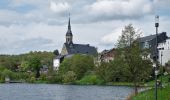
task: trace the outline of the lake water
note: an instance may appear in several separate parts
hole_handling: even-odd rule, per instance
[[[66,85],[48,84],[0,84],[0,100],[126,100],[126,97],[134,90],[130,87],[120,86],[84,86],[70,85]]]

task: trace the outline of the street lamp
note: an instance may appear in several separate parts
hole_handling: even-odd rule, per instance
[[[157,63],[158,55],[158,49],[157,51],[158,43],[158,34],[159,20],[159,16],[155,16],[155,20],[156,34],[156,39],[155,43],[156,41],[155,46],[155,63],[154,67],[155,75],[155,100],[157,100],[157,78],[158,70],[157,72],[158,62]]]

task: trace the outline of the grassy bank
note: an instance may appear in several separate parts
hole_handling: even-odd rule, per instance
[[[163,85],[168,83],[168,80],[170,79],[168,79],[170,76],[166,75],[167,76],[162,76],[161,78],[161,76],[157,79],[160,80],[161,80],[162,77],[162,83]],[[151,80],[153,81],[150,81],[146,83],[145,84],[145,85],[153,87],[155,86],[155,80]]]
[[[136,96],[133,96],[131,100],[154,100],[155,98],[155,87],[154,89],[155,84],[155,80],[149,82],[148,83],[147,81],[146,86],[149,86],[153,88],[151,89],[140,93]],[[157,90],[158,96],[158,100],[170,100],[170,83],[168,83],[168,80],[169,76],[163,76],[162,79],[163,88],[161,89],[159,86],[158,88],[158,92]],[[161,80],[161,77],[159,77],[158,80]]]
[[[155,98],[155,90],[153,87],[153,89],[143,92],[140,93],[136,96],[132,97],[132,100],[154,100]],[[170,100],[170,84],[168,84],[165,88],[161,89],[162,88],[158,88],[158,93],[157,91],[158,95],[158,100]]]

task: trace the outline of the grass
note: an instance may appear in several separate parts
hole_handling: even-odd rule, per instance
[[[153,89],[143,92],[140,93],[136,96],[132,97],[132,100],[154,100],[155,98],[155,90],[153,87]],[[158,99],[159,100],[170,100],[170,85],[169,83],[166,87],[161,90],[161,88],[159,88],[157,94],[158,92],[158,97],[157,95]]]
[[[152,89],[142,92],[135,96],[133,96],[131,100],[154,100],[155,98],[155,90],[154,85],[155,87],[155,81],[154,80],[146,83],[148,87],[149,86],[154,87]],[[157,95],[158,99],[159,100],[170,100],[170,83],[168,83],[168,80],[169,76],[163,76],[162,78],[162,82],[165,87],[161,89],[162,88],[158,87],[158,92],[157,90],[158,97]],[[159,77],[158,80],[161,80],[161,77]]]
[[[88,75],[84,76],[81,80],[76,81],[76,84],[81,85],[101,85],[105,82],[104,81],[100,79],[95,75]]]
[[[162,83],[163,85],[169,82],[168,81],[169,76],[167,74],[166,76],[162,76]],[[155,80],[153,80],[151,81],[146,83],[147,87],[148,86],[154,87],[155,85]],[[160,80],[161,80],[161,76],[157,79]]]
[[[120,86],[134,86],[134,84],[129,82],[110,82],[105,84],[107,85]]]

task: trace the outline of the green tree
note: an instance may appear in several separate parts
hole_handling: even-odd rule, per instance
[[[122,32],[122,34],[119,40],[118,41],[117,47],[118,49],[118,57],[120,57],[121,58],[123,63],[126,68],[127,75],[130,80],[134,83],[135,90],[135,94],[137,94],[137,87],[139,83],[140,82],[149,77],[150,73],[151,75],[152,63],[147,59],[143,59],[142,51],[139,45],[138,39],[140,35],[140,34],[137,30],[136,32],[134,28],[130,23],[127,27],[126,25],[125,28]]]
[[[24,71],[24,72],[28,70],[29,70],[29,62],[27,61],[22,61],[19,69],[21,70],[19,71]]]
[[[120,82],[124,81],[128,81],[127,76],[127,72],[125,68],[126,68],[126,67],[123,62],[123,59],[116,57],[115,56],[114,60],[108,63],[109,62],[101,62],[100,66],[96,67],[96,74],[102,79],[106,82],[115,82],[115,81],[117,82],[122,81]]]
[[[59,51],[58,50],[54,50],[53,54],[54,52],[54,55],[58,56],[59,55]]]
[[[65,58],[63,62],[61,64],[59,68],[59,73],[63,75],[69,71],[74,71],[76,73],[77,77],[77,79],[81,79],[87,71],[92,70],[94,68],[94,64],[93,57],[85,55],[81,55],[77,54],[79,55],[75,55],[70,58]]]
[[[41,62],[40,58],[36,56],[32,57],[29,61],[29,65],[32,70],[35,71],[35,77],[38,78],[39,78],[40,74]]]

